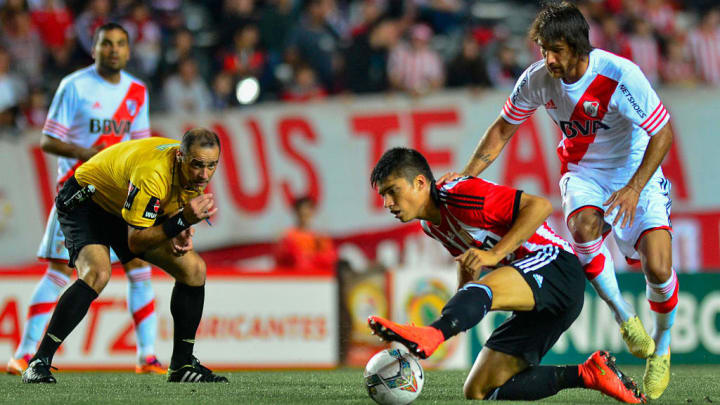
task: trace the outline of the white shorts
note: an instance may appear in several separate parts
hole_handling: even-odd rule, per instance
[[[37,257],[44,260],[57,261],[68,263],[69,259],[69,254],[65,246],[65,238],[58,220],[55,206],[53,205],[46,224],[45,232],[37,253]],[[113,250],[110,248],[110,258],[112,264],[120,261]]]
[[[650,179],[640,195],[633,225],[621,228],[622,217],[616,226],[612,228],[617,244],[621,253],[631,260],[638,260],[639,256],[636,250],[637,244],[645,233],[657,229],[664,229],[671,231],[670,213],[672,201],[670,197],[671,184],[659,168]],[[604,213],[606,208],[602,205],[610,196],[614,192],[625,186],[634,172],[626,169],[593,169],[582,167],[578,167],[564,174],[560,181],[562,203],[566,224],[568,219],[582,208],[593,207]],[[603,234],[609,231],[618,209],[615,209],[613,213],[605,217],[606,227]]]

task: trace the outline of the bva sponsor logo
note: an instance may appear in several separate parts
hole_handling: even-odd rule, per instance
[[[594,136],[599,129],[610,129],[610,127],[599,120],[587,120],[583,121],[575,120],[570,121],[559,121],[560,127],[564,135],[568,138],[573,138],[579,135],[586,136]]]

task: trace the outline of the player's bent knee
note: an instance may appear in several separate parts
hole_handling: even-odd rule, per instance
[[[485,399],[490,392],[495,388],[491,387],[483,387],[476,383],[466,382],[463,387],[463,392],[465,399],[472,400],[481,400]]]
[[[97,292],[100,293],[105,287],[108,283],[110,279],[111,273],[110,269],[90,269],[85,275],[81,277],[82,280]]]
[[[599,211],[593,210],[584,210],[572,217],[568,222],[569,228],[576,242],[587,242],[596,239],[601,235],[604,221]]]
[[[206,275],[206,265],[203,259],[198,256],[194,260],[185,267],[183,277],[184,275],[184,282],[189,285],[194,286],[200,286],[205,283]]]

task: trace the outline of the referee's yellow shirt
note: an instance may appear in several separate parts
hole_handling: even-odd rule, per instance
[[[188,190],[179,185],[180,163],[176,163],[175,155],[180,146],[178,140],[155,137],[122,142],[102,150],[80,166],[74,174],[80,186],[91,184],[97,188],[92,200],[107,211],[124,219],[129,225],[140,228],[152,227],[159,216],[174,213],[191,199],[201,194],[202,191]]]

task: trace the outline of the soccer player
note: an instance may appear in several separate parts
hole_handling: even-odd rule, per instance
[[[204,302],[206,265],[204,261],[192,248],[193,225],[217,212],[212,194],[202,194],[215,171],[219,160],[220,143],[216,133],[197,127],[185,133],[181,142],[164,138],[152,138],[122,142],[105,149],[92,157],[76,170],[59,192],[55,203],[61,228],[64,232],[69,253],[69,266],[77,269],[79,278],[59,299],[46,332],[37,351],[23,374],[23,383],[56,383],[50,371],[53,356],[59,346],[84,317],[93,301],[109,281],[111,270],[109,248],[113,249],[123,263],[139,256],[168,272],[176,281],[170,301],[170,307],[174,322],[174,345],[168,375],[168,382],[227,382],[226,378],[214,374],[193,356],[195,334],[201,319]]]
[[[130,139],[150,137],[150,126],[148,114],[148,93],[144,84],[123,70],[130,56],[127,31],[119,24],[107,23],[96,30],[93,49],[94,64],[71,74],[63,79],[53,99],[43,131],[41,146],[45,152],[58,156],[57,190],[72,176],[77,167],[104,147]],[[54,207],[50,212],[44,236],[38,251],[38,257],[49,262],[47,271],[36,287],[30,302],[27,320],[19,346],[7,365],[7,372],[21,375],[34,352],[45,328],[55,302],[72,275],[72,269],[66,265],[69,258],[64,242],[65,238],[57,220],[57,214]],[[151,267],[138,258],[123,264],[129,280],[127,301],[129,310],[134,322],[137,341],[137,361],[136,372],[165,374],[165,370],[157,359],[154,346],[157,333],[154,294],[150,281]],[[118,262],[117,256],[111,251],[112,262]]]
[[[631,61],[591,46],[588,37],[588,23],[574,5],[564,2],[546,5],[540,12],[530,28],[530,38],[540,46],[544,59],[531,65],[520,78],[498,117],[483,136],[462,175],[478,175],[494,160],[519,127],[539,106],[543,106],[562,132],[563,138],[557,149],[562,169],[560,187],[565,218],[574,241],[574,248],[592,285],[613,310],[622,335],[631,353],[647,360],[642,387],[649,398],[656,399],[662,395],[670,380],[670,339],[677,306],[678,280],[672,268],[670,222],[670,183],[663,175],[660,164],[671,146],[673,135],[667,111],[641,70]],[[611,229],[622,253],[629,259],[640,260],[646,280],[646,293],[655,325],[652,338],[648,335],[631,305],[624,300],[619,290],[610,253],[604,242]],[[455,172],[440,177],[445,180],[455,177]]]
[[[425,159],[417,150],[394,148],[385,153],[372,171],[371,182],[383,198],[385,207],[402,222],[419,219],[426,234],[442,243],[458,263],[459,290],[444,306],[441,317],[429,326],[400,325],[376,316],[369,317],[369,326],[383,339],[402,343],[422,359],[430,356],[443,341],[476,325],[490,310],[511,310],[514,314],[493,332],[478,356],[464,384],[464,393],[467,399],[532,400],[548,397],[565,388],[592,388],[626,403],[638,403],[646,401],[634,382],[620,372],[608,352],[597,351],[583,364],[571,366],[539,366],[541,359],[581,312],[584,296],[584,278],[582,268],[569,243],[554,233],[545,221],[553,208],[546,199],[472,177],[461,177],[437,185]],[[493,269],[477,280],[483,268]]]

